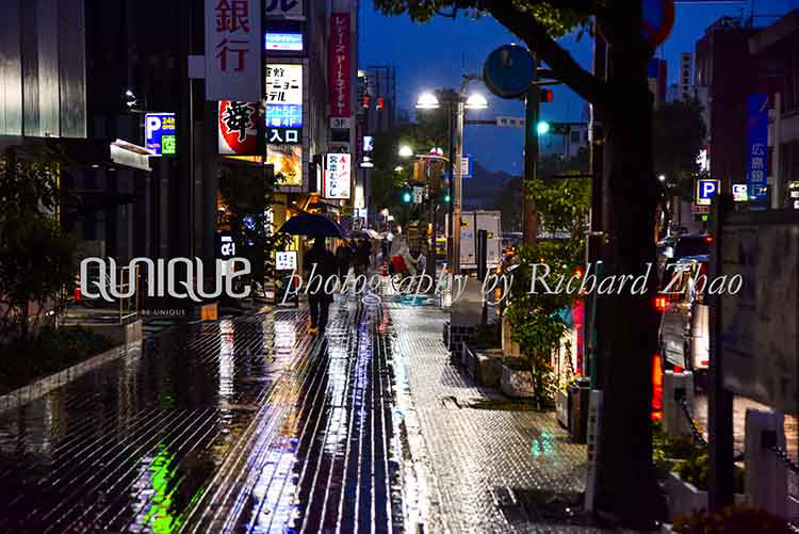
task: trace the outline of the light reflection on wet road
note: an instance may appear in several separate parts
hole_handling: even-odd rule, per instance
[[[273,378],[274,357],[264,342],[272,337],[268,315],[253,318],[180,326],[144,343],[146,347],[132,346],[125,355],[26,405],[0,414],[0,532],[117,532],[126,531],[173,532],[185,521],[187,514],[230,449],[252,419]]]

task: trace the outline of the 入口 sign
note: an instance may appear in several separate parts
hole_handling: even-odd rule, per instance
[[[350,193],[351,155],[348,153],[328,153],[326,156],[326,166],[324,178],[323,197],[330,199],[350,199]]]
[[[260,100],[261,50],[262,42],[260,0],[205,0],[205,73],[206,99],[212,101],[225,100],[256,101]]]
[[[148,150],[152,151],[154,156],[173,155],[176,153],[176,134],[175,113],[149,113],[145,115],[145,146]]]

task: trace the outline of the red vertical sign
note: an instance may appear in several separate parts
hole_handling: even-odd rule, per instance
[[[329,82],[329,100],[331,117],[351,117],[351,102],[350,98],[351,88],[351,17],[349,13],[332,13],[330,21],[330,33],[328,54]]]

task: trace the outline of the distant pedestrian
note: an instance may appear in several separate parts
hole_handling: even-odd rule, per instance
[[[315,237],[312,248],[305,255],[303,264],[306,272],[305,284],[314,284],[308,295],[308,299],[310,315],[310,326],[309,333],[315,335],[324,333],[327,324],[330,304],[333,300],[333,295],[325,292],[325,286],[328,279],[337,273],[336,257],[325,248],[325,237]],[[321,277],[322,283],[312,282],[309,278],[311,272]]]
[[[351,246],[346,240],[342,240],[341,243],[336,252],[336,257],[339,277],[343,280],[346,276],[349,270],[353,256],[353,252]]]

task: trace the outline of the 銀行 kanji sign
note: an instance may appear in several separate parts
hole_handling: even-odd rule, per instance
[[[258,101],[260,88],[259,79],[261,68],[261,25],[260,0],[205,0],[206,21],[205,28],[206,100],[225,100]]]

